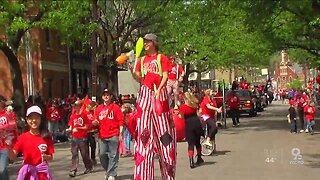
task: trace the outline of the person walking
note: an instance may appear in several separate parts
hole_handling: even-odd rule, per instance
[[[200,118],[198,117],[197,112],[199,102],[197,98],[192,94],[188,92],[187,92],[185,93],[184,94],[184,100],[185,104],[182,104],[179,108],[182,120],[183,119],[185,119],[185,123],[186,125],[185,130],[186,138],[188,145],[188,154],[190,166],[191,168],[195,168],[195,164],[193,159],[194,155],[194,148],[196,148],[197,152],[197,160],[196,165],[200,165],[200,164],[204,163],[204,161],[201,156],[201,148],[200,139],[204,134]]]
[[[71,132],[72,136],[71,144],[72,162],[71,169],[69,173],[70,178],[71,177],[75,177],[77,173],[78,169],[79,161],[79,150],[81,155],[86,169],[83,174],[86,174],[91,173],[93,168],[92,163],[89,157],[89,149],[88,144],[87,131],[90,125],[89,119],[87,117],[84,113],[80,112],[80,109],[82,104],[81,100],[77,100],[74,104],[75,110],[71,115],[68,123],[69,127],[66,132]]]
[[[212,141],[215,141],[215,134],[216,135],[218,131],[215,120],[215,112],[221,113],[222,111],[222,106],[221,108],[217,108],[217,104],[216,101],[211,99],[212,94],[213,94],[211,89],[208,89],[204,91],[204,95],[205,95],[200,105],[200,112],[202,120],[204,121],[207,127],[207,138],[205,144],[209,146],[211,146],[215,145],[215,142],[212,144],[211,140]]]
[[[27,109],[26,118],[29,130],[19,136],[17,142],[13,148],[9,148],[9,156],[11,160],[15,160],[18,154],[22,152],[23,158],[23,165],[19,171],[18,175],[17,180],[30,180],[35,179],[44,180],[53,180],[53,176],[49,170],[48,162],[52,160],[54,152],[54,147],[52,137],[47,128],[45,121],[41,120],[42,112],[39,106],[32,106]]]
[[[305,132],[308,133],[308,132],[312,135],[314,134],[314,130],[315,120],[314,116],[316,111],[316,108],[314,106],[315,103],[311,101],[309,101],[309,103],[304,107],[304,111],[306,118],[306,122],[307,126]]]
[[[62,118],[62,112],[59,106],[58,107],[58,103],[55,99],[52,103],[51,107],[48,108],[46,112],[46,118],[48,121],[48,128],[49,130],[52,134],[53,138],[53,142],[56,143],[57,141],[57,135],[59,128],[59,124]]]
[[[159,157],[161,174],[163,180],[172,180],[175,178],[176,160],[176,145],[175,128],[169,109],[168,94],[165,86],[168,78],[168,72],[170,69],[170,63],[168,57],[158,53],[158,47],[157,36],[154,34],[146,34],[144,37],[144,48],[147,54],[138,60],[135,67],[136,71],[133,71],[133,67],[130,68],[134,78],[141,84],[137,106],[137,131],[136,135],[137,139],[134,146],[135,151],[135,167],[134,180],[150,180],[154,179],[154,163],[155,149],[157,149]],[[155,110],[155,99],[159,99],[163,110],[160,114],[157,114]]]
[[[233,125],[233,127],[241,125],[240,124],[239,117],[240,117],[239,113],[239,109],[240,99],[237,95],[235,90],[232,90],[230,94],[227,98],[227,104],[228,104],[230,109],[229,112],[230,115],[232,119]]]
[[[122,137],[124,121],[124,115],[122,112],[120,107],[113,100],[113,95],[108,89],[104,89],[102,96],[103,104],[101,104],[95,109],[94,114],[94,120],[92,123],[93,125],[98,127],[99,136],[100,142],[99,140],[100,160],[102,166],[106,172],[106,179],[110,180],[114,180],[117,176],[117,172],[119,159],[119,154],[118,149],[119,141]]]
[[[295,106],[296,104],[294,100],[292,98],[290,101],[289,99],[290,108],[288,109],[289,113],[290,122],[291,124],[291,128],[290,132],[293,133],[297,133],[297,123],[296,116],[297,118]]]
[[[179,64],[175,62],[176,58],[174,55],[170,56],[171,65],[168,74],[168,79],[166,87],[169,95],[171,97],[172,92],[174,96],[174,106],[180,106],[179,95],[179,88],[180,84],[183,80],[183,78],[185,74],[184,70]],[[170,106],[172,101],[170,101],[169,104]]]
[[[306,104],[306,100],[303,96],[303,92],[301,89],[299,95],[298,94],[296,98],[297,106],[297,110],[299,118],[300,124],[301,130],[300,128],[300,133],[304,132],[305,128],[305,122],[304,117],[305,119],[304,107],[305,107],[307,103]]]

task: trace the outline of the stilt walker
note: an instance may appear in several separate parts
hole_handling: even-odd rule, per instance
[[[154,180],[154,157],[155,153],[154,149],[156,148],[158,152],[160,164],[160,168],[163,180],[172,180],[175,178],[176,162],[176,141],[174,124],[169,109],[168,96],[165,85],[168,78],[168,71],[170,67],[169,59],[164,55],[158,53],[157,35],[151,34],[146,34],[144,37],[144,48],[146,51],[146,56],[138,59],[135,67],[136,71],[133,71],[131,66],[132,73],[135,79],[141,83],[139,102],[137,102],[137,111],[138,115],[136,133],[137,140],[135,142],[135,169],[134,180]]]

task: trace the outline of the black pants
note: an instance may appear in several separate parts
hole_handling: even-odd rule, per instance
[[[214,117],[210,118],[205,121],[205,123],[207,126],[207,136],[210,137],[211,140],[215,140],[215,135],[217,134],[218,130],[216,125],[216,121],[215,121]]]
[[[237,109],[231,108],[229,112],[230,115],[232,119],[233,123],[233,125],[237,125],[237,123],[241,123],[239,121],[239,115],[240,117],[239,113],[239,109]]]
[[[301,129],[302,130],[306,129],[303,127],[305,127],[304,122],[304,117],[305,113],[304,112],[304,108],[300,107],[298,107],[298,113]]]
[[[186,126],[185,130],[186,134],[186,138],[188,145],[188,150],[194,150],[194,145],[197,149],[201,147],[200,140],[201,136],[203,136],[203,130],[201,122],[199,117],[195,115],[193,116],[185,117]]]
[[[94,135],[94,134],[95,133],[92,132],[88,133],[88,145],[89,147],[91,160],[96,160],[96,141]]]

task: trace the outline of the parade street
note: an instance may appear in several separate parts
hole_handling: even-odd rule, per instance
[[[233,180],[288,180],[317,179],[320,166],[319,119],[317,119],[316,125],[317,129],[315,134],[312,136],[306,133],[290,134],[290,126],[287,122],[288,104],[282,104],[279,100],[269,105],[264,112],[259,113],[257,117],[251,118],[243,115],[240,120],[241,124],[240,127],[231,127],[231,119],[227,119],[227,129],[220,129],[217,138],[217,152],[211,156],[204,157],[205,163],[201,166],[194,169],[190,169],[187,155],[187,146],[186,142],[182,142],[178,143],[178,156],[176,176],[176,180],[210,179]],[[55,151],[54,160],[49,164],[56,180],[60,180],[71,179],[68,175],[71,163],[71,157],[70,148],[68,143],[61,143],[55,145]],[[121,158],[118,171],[118,179],[133,179],[134,165],[133,157]],[[78,171],[78,175],[72,179],[86,180],[93,179],[97,180],[104,179],[104,171],[99,163],[95,168],[92,174],[83,175],[84,167],[80,157],[80,167]],[[12,180],[16,178],[20,166],[17,162],[9,166],[10,175]],[[157,161],[156,163],[155,179],[161,179]]]

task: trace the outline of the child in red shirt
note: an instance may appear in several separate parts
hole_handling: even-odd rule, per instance
[[[79,149],[86,169],[83,174],[87,174],[92,172],[92,163],[89,157],[89,151],[87,134],[88,126],[90,129],[90,123],[88,117],[83,113],[80,114],[80,110],[82,103],[79,99],[75,103],[75,110],[71,115],[69,121],[69,127],[67,131],[72,133],[71,149],[72,157],[72,166],[69,175],[71,177],[75,177],[77,172],[79,159],[78,153]]]
[[[53,178],[48,168],[48,164],[47,162],[53,159],[54,148],[52,138],[45,124],[41,119],[42,114],[41,109],[37,106],[31,106],[27,111],[26,115],[27,117],[27,123],[30,130],[20,135],[17,142],[14,146],[13,149],[9,148],[9,156],[11,160],[16,159],[17,155],[22,151],[24,162],[23,160],[23,165],[19,172],[18,179],[30,180],[31,179],[48,180],[52,180]]]
[[[314,130],[313,126],[315,125],[314,115],[316,111],[316,108],[314,106],[314,102],[309,102],[304,108],[305,115],[307,126],[306,130],[305,131],[307,134],[309,131],[312,136],[314,134]]]

